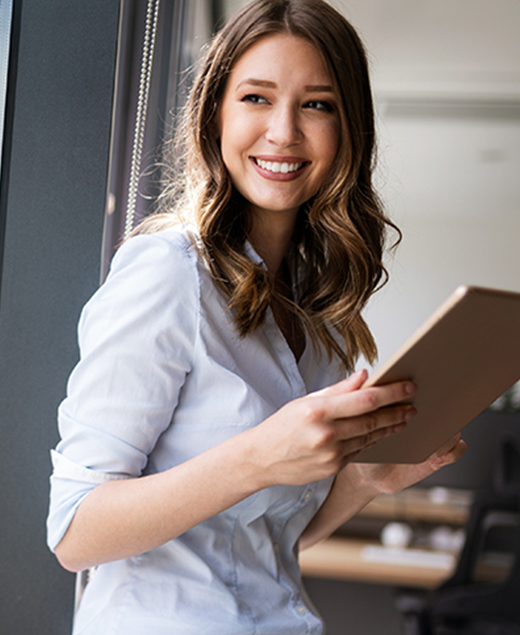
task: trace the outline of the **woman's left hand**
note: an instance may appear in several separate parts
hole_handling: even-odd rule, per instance
[[[381,494],[393,494],[420,481],[445,466],[455,462],[465,453],[466,445],[458,433],[436,452],[423,462],[418,464],[390,464],[348,463],[337,475],[329,496],[302,535],[300,541],[300,548],[304,549],[327,537],[341,525],[358,512],[371,500]]]
[[[352,473],[350,477],[354,476],[353,471],[360,485],[374,489],[374,494],[393,494],[422,480],[445,466],[455,462],[466,452],[466,444],[458,433],[439,449],[423,462],[418,464],[385,464],[351,463],[344,468]]]

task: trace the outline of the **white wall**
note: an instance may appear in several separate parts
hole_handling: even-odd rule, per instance
[[[382,189],[390,214],[402,229],[404,238],[395,258],[388,260],[392,280],[372,302],[366,315],[380,345],[380,359],[385,359],[435,308],[460,283],[503,288],[520,291],[520,209],[520,118],[514,121],[471,119],[466,120],[425,118],[405,119],[386,117],[382,125],[383,162],[387,180]]]
[[[430,90],[451,92],[476,91],[479,86],[486,96],[493,90],[519,95],[520,67],[520,41],[519,34],[520,4],[516,0],[405,0],[334,0],[330,2],[343,12],[359,30],[367,44],[373,64],[375,90]]]
[[[516,0],[335,0],[335,3],[360,31],[369,51],[379,116],[379,162],[378,183],[389,213],[403,231],[404,239],[394,258],[387,259],[392,281],[371,301],[366,316],[379,344],[381,362],[389,356],[460,282],[520,291],[520,3]]]

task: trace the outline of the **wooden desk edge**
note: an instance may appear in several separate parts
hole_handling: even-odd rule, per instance
[[[307,576],[352,581],[429,589],[436,588],[453,573],[453,567],[443,568],[392,563],[367,561],[362,554],[362,550],[369,545],[376,545],[380,543],[346,538],[332,537],[300,553],[300,563],[302,574]]]

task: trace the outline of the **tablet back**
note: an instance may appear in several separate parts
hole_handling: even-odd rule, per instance
[[[446,301],[389,360],[368,379],[365,386],[386,384],[397,380],[412,379],[418,384],[418,391],[412,400],[419,413],[410,421],[403,432],[382,440],[355,459],[360,462],[409,463],[421,462],[442,445],[520,379],[520,293],[516,293],[478,287],[460,286]]]

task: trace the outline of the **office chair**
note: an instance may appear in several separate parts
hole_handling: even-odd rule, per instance
[[[406,593],[398,598],[397,604],[403,615],[403,635],[520,635],[520,440],[508,434],[499,444],[499,454],[492,491],[479,495],[473,504],[466,529],[467,537],[455,573],[426,600]]]

